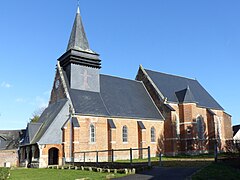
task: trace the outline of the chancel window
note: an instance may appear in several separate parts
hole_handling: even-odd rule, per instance
[[[95,142],[95,128],[93,124],[91,124],[90,127],[90,142]]]
[[[126,125],[124,127],[123,125],[122,132],[122,138],[123,142],[128,142],[128,129]]]
[[[204,125],[204,120],[202,116],[198,116],[196,119],[197,123],[198,137],[200,140],[204,139],[204,130],[205,132]]]
[[[221,118],[220,117],[216,117],[216,125],[217,135],[217,139],[222,139],[222,135],[221,126]]]
[[[156,137],[155,128],[153,127],[151,127],[151,142],[156,142]]]

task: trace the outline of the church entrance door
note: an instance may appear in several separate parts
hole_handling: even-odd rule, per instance
[[[51,148],[50,150],[49,148],[48,155],[48,165],[58,165],[58,158],[59,150],[56,148]]]

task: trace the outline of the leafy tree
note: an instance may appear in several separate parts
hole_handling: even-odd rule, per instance
[[[45,107],[41,107],[43,108],[39,108],[39,109],[34,111],[34,113],[33,113],[31,118],[29,120],[31,121],[29,122],[36,123],[38,122],[41,115],[45,109]]]
[[[34,114],[32,118],[30,118],[30,122],[36,123],[36,121],[37,123],[40,117],[39,115]]]

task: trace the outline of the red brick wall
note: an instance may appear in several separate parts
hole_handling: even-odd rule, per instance
[[[59,71],[57,68],[54,81],[52,89],[50,98],[50,102],[49,102],[50,104],[54,103],[58,100],[61,99],[66,98],[66,94],[65,94],[62,81],[60,77]],[[57,80],[60,82],[59,85],[58,89],[57,87],[56,89],[55,84]]]
[[[4,167],[4,163],[6,162],[10,162],[12,167],[17,166],[18,166],[18,155],[17,150],[1,150],[0,153],[0,167]]]
[[[44,147],[42,151],[41,158],[40,156],[41,160],[40,163],[40,167],[47,167],[48,163],[48,154],[50,149],[53,148],[57,148],[59,150],[58,153],[58,159],[59,165],[62,165],[63,151],[63,146],[60,144],[46,144],[48,145],[44,145]]]
[[[175,112],[170,112],[164,104],[164,100],[154,87],[150,80],[144,73],[140,67],[136,79],[143,82],[155,103],[158,108],[166,119],[164,123],[164,139],[165,153],[167,154],[186,153],[195,153],[200,150],[202,152],[206,152],[212,149],[214,144],[215,138],[215,127],[216,125],[215,118],[208,113],[206,108],[198,107],[194,103],[178,104],[171,103],[170,105],[175,109]],[[212,110],[216,113],[216,117],[219,117],[221,120],[221,136],[222,134],[221,149],[224,149],[226,139],[232,139],[231,117],[222,111],[218,110]],[[198,115],[202,117],[204,121],[204,125],[205,129],[204,134],[205,140],[200,141],[198,138],[198,135],[196,119]],[[180,139],[176,136],[176,132],[175,117],[174,113],[178,114],[180,121]],[[191,130],[190,134],[186,133],[188,128]]]
[[[224,121],[223,122],[225,137],[226,140],[232,140],[233,135],[232,126],[231,120],[231,116],[225,113],[224,112],[223,117]]]
[[[139,136],[138,125],[137,120],[131,119],[127,119],[113,118],[113,122],[115,123],[116,129],[111,130],[112,142],[110,140],[108,129],[109,130],[107,122],[107,118],[101,117],[96,117],[78,116],[77,118],[80,124],[80,128],[74,128],[73,143],[74,148],[73,149],[74,152],[86,151],[107,150],[108,148],[115,149],[120,149],[139,148]],[[161,121],[141,120],[146,128],[147,129],[142,131],[142,141],[143,139],[142,147],[146,147],[151,146],[151,153],[153,156],[157,154],[159,143],[158,139],[163,138],[163,122]],[[70,140],[70,123],[68,122],[64,129],[64,149],[65,157],[68,158],[70,154],[69,152]],[[96,142],[92,143],[90,141],[90,124],[93,124],[95,126],[96,134]],[[128,142],[122,142],[122,128],[125,124],[128,129]],[[151,127],[154,127],[156,131],[156,142],[151,142],[151,133],[150,131]],[[120,158],[124,156],[129,156],[129,152],[120,152],[115,155]],[[133,153],[133,156],[137,157],[138,153],[137,151]]]

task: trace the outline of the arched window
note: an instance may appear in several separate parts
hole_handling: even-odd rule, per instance
[[[123,125],[122,132],[122,138],[123,142],[128,142],[128,129],[126,125],[124,127]]]
[[[204,120],[202,116],[199,116],[196,118],[197,124],[198,137],[200,140],[204,139],[204,131],[205,133],[204,124]]]
[[[155,128],[153,127],[151,127],[151,142],[156,142]]]
[[[181,136],[180,135],[180,121],[178,116],[176,112],[175,115],[175,119],[176,133],[177,137]]]
[[[218,139],[222,139],[222,135],[221,126],[221,118],[220,117],[216,117],[216,123],[217,137]]]
[[[95,128],[93,124],[91,124],[90,127],[90,142],[95,142]]]

